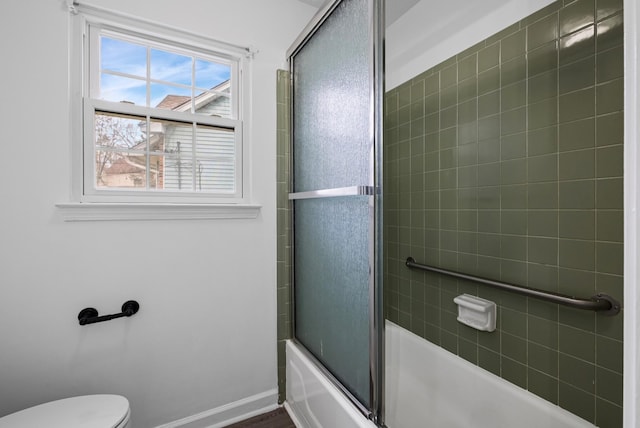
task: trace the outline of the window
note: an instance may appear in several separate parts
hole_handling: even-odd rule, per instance
[[[191,34],[102,12],[98,14],[79,13],[76,30],[81,42],[76,41],[80,59],[75,64],[82,70],[76,111],[81,117],[77,133],[76,160],[81,164],[76,175],[81,183],[75,185],[80,202],[163,203],[240,203],[245,200],[244,187],[242,89],[243,67],[249,52],[245,49],[218,49],[216,43]]]

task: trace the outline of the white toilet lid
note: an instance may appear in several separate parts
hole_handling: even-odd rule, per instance
[[[129,402],[125,397],[114,395],[88,395],[63,399],[38,405],[0,418],[0,428],[30,428],[37,427],[60,428],[117,428],[129,417]]]

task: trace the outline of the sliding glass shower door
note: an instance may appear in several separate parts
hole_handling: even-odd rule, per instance
[[[289,57],[292,79],[292,188],[289,198],[293,201],[294,223],[294,334],[296,339],[321,363],[343,390],[367,415],[380,422],[382,413],[382,375],[381,236],[381,127],[383,86],[382,79],[382,39],[383,21],[381,0],[340,0],[324,7],[290,51]]]

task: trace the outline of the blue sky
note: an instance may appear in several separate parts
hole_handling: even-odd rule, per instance
[[[146,95],[147,50],[145,46],[102,36],[101,41],[101,98],[111,101],[130,101],[140,105],[145,105]],[[167,94],[178,95],[190,95],[191,90],[174,84],[192,86],[192,67],[195,60],[195,88],[209,89],[228,79],[230,75],[230,65],[182,55],[158,49],[152,48],[150,58],[151,79],[164,81],[161,83],[151,83],[151,106],[156,106]],[[114,75],[108,72],[115,72],[124,73],[138,78]]]

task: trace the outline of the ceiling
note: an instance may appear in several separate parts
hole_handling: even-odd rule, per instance
[[[417,3],[421,0],[393,0],[391,1],[386,1],[386,25],[388,26],[397,20],[401,16]],[[302,2],[318,8],[330,0],[298,0]]]

